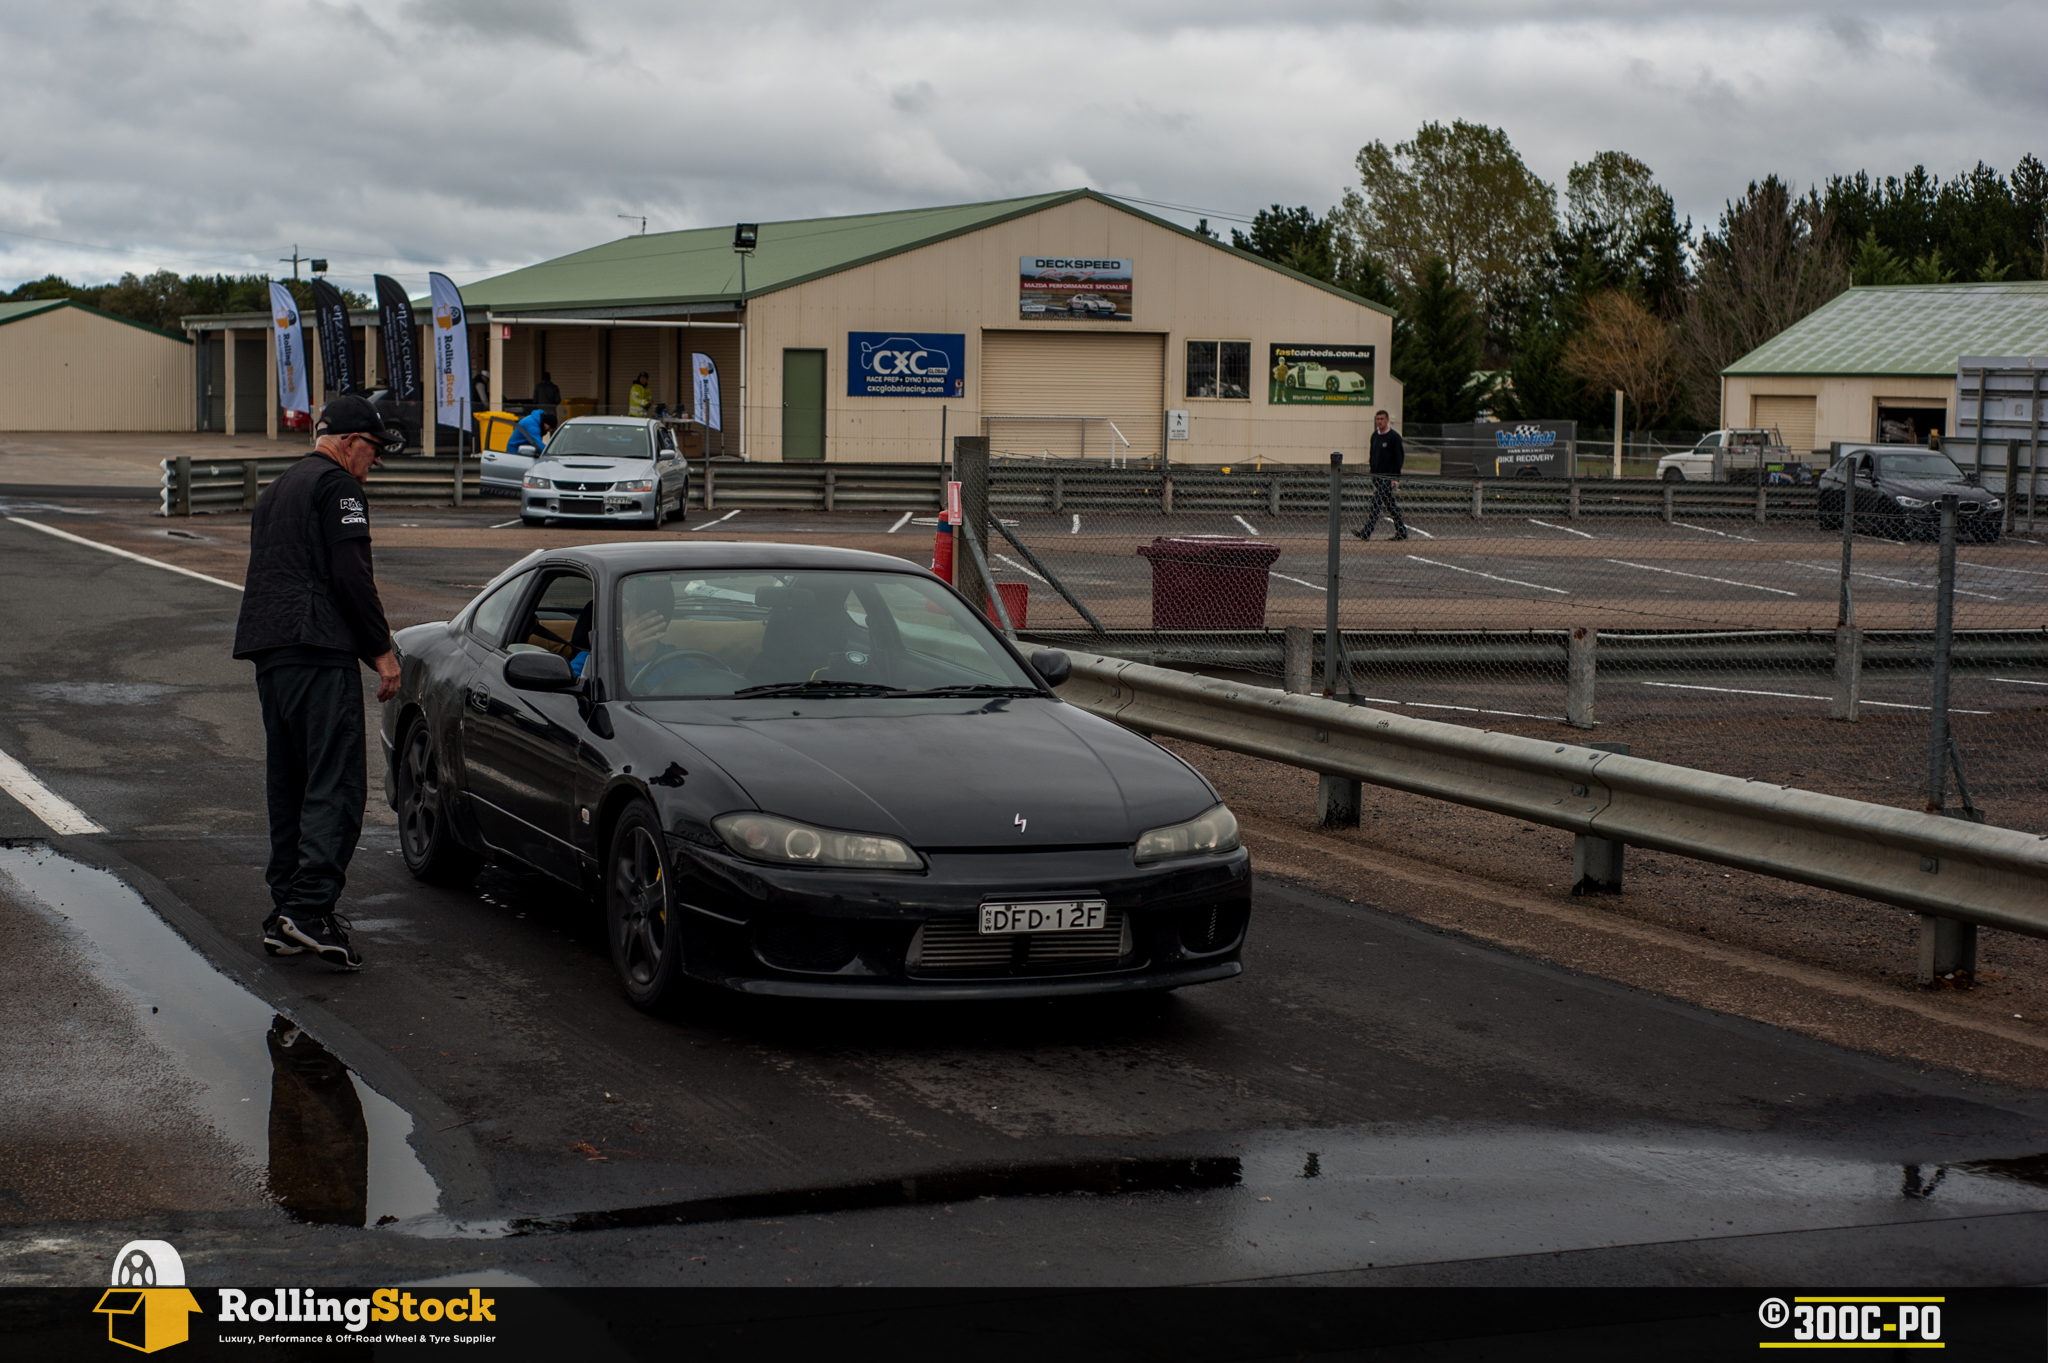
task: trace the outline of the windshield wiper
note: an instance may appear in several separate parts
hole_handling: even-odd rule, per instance
[[[770,683],[740,689],[729,694],[741,697],[771,697],[780,695],[837,693],[907,695],[898,688],[876,683],[853,680],[837,680],[826,678],[815,678],[806,680]]]
[[[1038,688],[1020,684],[959,684],[902,692],[898,694],[911,697],[962,697],[987,695],[1032,696],[1040,694]]]

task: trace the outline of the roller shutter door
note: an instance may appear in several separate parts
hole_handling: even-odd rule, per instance
[[[1156,459],[1163,445],[1164,338],[1158,334],[992,331],[983,332],[981,360],[981,410],[993,453],[1097,458],[1126,453],[1117,431],[1128,441],[1130,456]]]
[[[1803,454],[1814,448],[1816,398],[1809,396],[1759,396],[1753,398],[1754,426],[1777,429],[1784,444],[1792,451]]]

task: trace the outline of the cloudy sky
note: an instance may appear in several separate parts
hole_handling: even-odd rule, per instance
[[[1803,184],[1855,169],[1955,172],[1982,159],[2003,170],[2037,146],[2048,90],[2035,62],[2048,45],[2048,6],[1987,3],[1811,5],[1795,0],[1390,0],[1281,5],[1197,0],[985,5],[963,0],[701,5],[635,0],[77,0],[67,5],[0,0],[0,288],[53,271],[83,283],[134,271],[276,270],[295,245],[359,288],[379,269],[419,286],[434,267],[464,281],[635,231],[802,217],[995,198],[1082,186],[1199,210],[1221,227],[1272,202],[1327,208],[1351,181],[1358,146],[1459,117],[1504,127],[1536,172],[1559,186],[1572,163],[1607,148],[1646,160],[1697,223],[1769,170]]]

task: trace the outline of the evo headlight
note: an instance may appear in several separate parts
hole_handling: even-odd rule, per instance
[[[620,493],[647,492],[654,490],[656,484],[654,479],[646,478],[619,482],[613,485],[612,491]]]
[[[1134,859],[1139,865],[1230,851],[1240,846],[1238,822],[1224,804],[1219,803],[1196,818],[1183,823],[1147,831],[1140,835],[1134,847]]]
[[[525,488],[537,490],[552,490],[553,484],[549,479],[528,474],[524,477],[523,482]]]
[[[722,815],[712,820],[713,828],[734,852],[750,859],[779,865],[818,866],[850,869],[912,869],[922,866],[920,858],[907,844],[895,838],[817,828],[767,814],[746,812]]]

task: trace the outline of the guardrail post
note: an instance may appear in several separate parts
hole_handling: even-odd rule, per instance
[[[1834,691],[1831,708],[1831,718],[1845,722],[1858,722],[1860,706],[1860,675],[1862,635],[1855,622],[1851,569],[1854,527],[1853,481],[1845,481],[1844,499],[1841,519],[1842,539],[1838,620],[1834,644]]]
[[[703,482],[703,507],[707,512],[715,509],[715,469],[708,456],[705,461],[705,466]]]
[[[1919,926],[1917,982],[1923,986],[1931,986],[1938,980],[1945,980],[1966,988],[1973,982],[1976,969],[1978,925],[1921,913],[1917,917]]]
[[[1313,631],[1307,626],[1286,626],[1283,633],[1283,689],[1290,694],[1310,694],[1313,683]]]
[[[1317,812],[1320,825],[1325,828],[1358,828],[1361,822],[1362,783],[1358,780],[1327,773],[1320,773],[1318,781]]]
[[[1946,808],[1947,774],[1952,757],[1949,724],[1950,662],[1953,633],[1953,606],[1958,496],[1949,493],[1940,499],[1940,543],[1930,722],[1929,782],[1926,809],[1930,813],[1967,817],[1970,811]],[[1977,925],[1923,913],[1919,917],[1918,982],[1927,986],[1942,978],[1968,988],[1975,974]],[[1939,859],[1923,858],[1923,868],[1939,874]]]
[[[1162,514],[1171,515],[1173,511],[1173,477],[1169,473],[1161,478],[1161,508]]]
[[[192,472],[190,455],[180,455],[174,460],[175,478],[173,504],[176,514],[189,517],[192,513]]]
[[[824,471],[823,480],[823,507],[826,512],[835,512],[836,490],[836,471],[828,468]]]
[[[1592,894],[1622,894],[1623,888],[1625,843],[1584,834],[1575,834],[1572,861],[1572,894],[1576,896]],[[1621,742],[1596,742],[1580,746],[1629,756],[1631,745]]]
[[[1662,518],[1665,524],[1672,524],[1675,519],[1675,487],[1667,483],[1663,490],[1663,504]]]
[[[243,495],[242,510],[253,511],[259,495],[259,460],[242,460],[243,476]]]
[[[1483,490],[1481,482],[1476,477],[1471,489],[1470,508],[1470,517],[1476,521],[1482,518],[1482,504]]]
[[[1759,481],[1756,494],[1755,515],[1755,522],[1759,525],[1767,524],[1767,489],[1762,480],[1762,473],[1759,469]]]
[[[1282,495],[1280,478],[1276,475],[1268,481],[1268,510],[1269,514],[1276,517],[1281,514],[1281,501]]]
[[[1566,723],[1572,727],[1586,729],[1597,727],[1594,715],[1596,673],[1597,631],[1594,627],[1583,626],[1570,629],[1566,637]]]
[[[1575,521],[1580,519],[1581,509],[1580,487],[1575,480],[1569,487],[1569,497],[1567,515],[1569,519]]]

